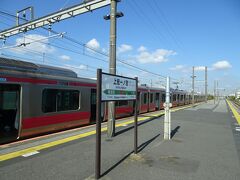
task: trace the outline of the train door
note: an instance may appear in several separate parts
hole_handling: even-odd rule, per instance
[[[20,85],[8,84],[0,84],[0,144],[3,143],[15,140],[17,139],[19,132],[20,128]]]
[[[152,93],[148,92],[147,95],[147,112],[149,112],[150,108],[150,94]]]
[[[166,102],[166,95],[163,91],[162,93],[161,100],[161,108],[164,108],[163,104]]]
[[[159,110],[160,108],[160,100],[159,96],[160,98],[160,93],[156,93],[155,96],[155,104],[156,110]]]
[[[137,92],[137,96],[138,110],[138,114],[140,111],[142,102],[141,101],[142,97],[141,99],[141,93],[139,92]]]
[[[91,106],[90,104],[91,108],[90,106],[91,110],[90,108],[91,114],[91,123],[95,122],[96,120],[96,99],[97,101],[96,96],[96,89],[91,89],[91,98],[90,99],[91,103],[90,101]]]
[[[177,103],[177,106],[179,106],[180,102],[180,94],[177,94],[177,101],[176,99]]]

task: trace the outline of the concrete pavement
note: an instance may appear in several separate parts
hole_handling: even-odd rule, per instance
[[[229,110],[225,101],[221,101],[214,105],[212,102],[172,113],[172,140],[168,141],[163,141],[163,117],[140,122],[139,131],[139,153],[136,155],[132,154],[133,148],[133,130],[131,124],[119,127],[117,135],[114,139],[109,141],[104,133],[102,137],[102,179],[112,179],[116,180],[129,179],[134,180],[147,179],[186,180],[191,179],[198,180],[212,179],[221,180],[236,180],[240,179],[239,151],[240,147],[239,138],[239,134],[235,129],[236,121]],[[90,179],[94,179],[95,143],[95,136],[88,136],[88,137],[76,140],[47,149],[40,151],[40,153],[27,157],[20,157],[6,161],[0,163],[0,180],[11,179]]]

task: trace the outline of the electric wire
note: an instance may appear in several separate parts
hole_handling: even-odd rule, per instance
[[[87,45],[72,38],[65,35],[62,37],[70,41],[79,45],[84,46],[84,47],[89,49],[104,56],[108,57],[110,56],[106,53],[99,51],[97,51],[97,50],[87,46]],[[123,64],[124,64],[133,68],[150,74],[161,77],[162,78],[166,78],[166,76],[161,75],[157,73],[154,73],[145,69],[141,68],[131,64],[119,59],[118,57],[117,61],[118,61]],[[59,48],[67,50],[72,52],[77,53],[77,52],[70,49],[65,48],[51,44],[51,45],[56,47]],[[16,16],[5,12],[0,11],[1,14],[8,15],[12,17],[16,18]],[[59,33],[52,30],[50,30],[51,32],[56,33],[54,34]],[[43,27],[44,29],[50,31],[48,30],[50,29]],[[97,59],[101,60],[98,58],[97,58]],[[48,44],[50,45],[49,42]],[[87,56],[89,56],[88,54]]]

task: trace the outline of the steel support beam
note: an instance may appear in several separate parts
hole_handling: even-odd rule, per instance
[[[28,31],[41,27],[55,23],[69,18],[74,17],[87,12],[90,12],[99,8],[106,6],[110,4],[110,0],[93,0],[91,1],[84,1],[83,3],[64,9],[56,12],[37,19],[28,22],[17,26],[12,28],[7,29],[0,32],[0,39],[4,39],[11,36]]]

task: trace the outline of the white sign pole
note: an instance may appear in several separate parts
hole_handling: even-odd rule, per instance
[[[165,111],[164,122],[164,139],[166,140],[170,140],[171,138],[171,120],[170,107],[172,106],[170,102],[170,77],[167,77],[166,92],[166,100],[164,104]]]

